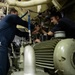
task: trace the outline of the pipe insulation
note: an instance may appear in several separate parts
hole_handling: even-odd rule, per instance
[[[27,45],[24,50],[24,75],[35,75],[35,55],[33,47],[29,45]]]
[[[10,0],[6,0],[9,5],[14,6],[24,7],[28,7],[37,5],[49,3],[51,0],[35,0],[37,1],[33,0],[27,1],[22,1]]]

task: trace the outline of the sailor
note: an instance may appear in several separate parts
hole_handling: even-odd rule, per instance
[[[18,11],[16,9],[12,8],[11,7],[10,14],[6,15],[0,22],[0,75],[7,75],[8,69],[9,71],[9,66],[8,53],[8,47],[9,45],[13,40],[16,34],[17,35],[21,37],[25,37],[28,38],[28,34],[29,36],[28,32],[22,32],[16,28],[18,23],[18,25],[21,25],[25,27],[28,27],[28,22],[21,19],[18,15]],[[31,25],[32,29],[33,28],[35,27]]]

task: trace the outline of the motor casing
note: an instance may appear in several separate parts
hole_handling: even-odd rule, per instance
[[[59,74],[64,75],[75,75],[75,40],[73,39],[66,39],[59,41],[55,48],[54,53],[54,57],[53,55],[54,59],[53,57],[54,63],[55,68]]]

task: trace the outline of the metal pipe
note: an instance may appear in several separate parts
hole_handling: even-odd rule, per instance
[[[52,0],[52,2],[58,11],[59,10],[60,10],[62,6],[61,6],[57,0]]]
[[[29,37],[29,43],[33,42],[32,41],[31,36],[31,29],[30,18],[30,12],[28,10],[28,25]]]
[[[35,57],[34,48],[33,50],[32,46],[28,45],[25,47],[24,54],[24,75],[35,75]]]
[[[24,1],[20,1],[12,0],[14,1],[10,0],[6,0],[9,5],[14,6],[24,7],[28,7],[37,5],[44,4],[51,2],[51,0],[38,0],[34,1],[36,0]]]
[[[0,7],[7,7],[7,4],[0,2]]]

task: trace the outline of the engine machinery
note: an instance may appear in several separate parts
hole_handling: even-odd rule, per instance
[[[57,31],[59,32],[55,32],[55,37],[50,39],[51,40],[47,40],[39,43],[33,44],[30,45],[23,42],[25,40],[22,40],[20,50],[18,53],[18,56],[17,53],[15,50],[16,48],[14,49],[13,54],[13,58],[9,58],[12,60],[11,70],[10,68],[11,75],[43,75],[41,74],[46,75],[74,75],[75,73],[75,39],[69,38],[65,38],[64,32],[62,31]],[[17,57],[14,57],[14,53],[15,55]]]
[[[75,40],[73,39],[61,39],[63,40],[58,39],[54,39],[52,40],[46,41],[38,44],[34,47],[36,60],[36,66],[39,67],[40,67],[46,70],[48,73],[53,74],[55,73],[59,75],[74,75],[75,73],[75,45],[74,47],[75,43]]]

